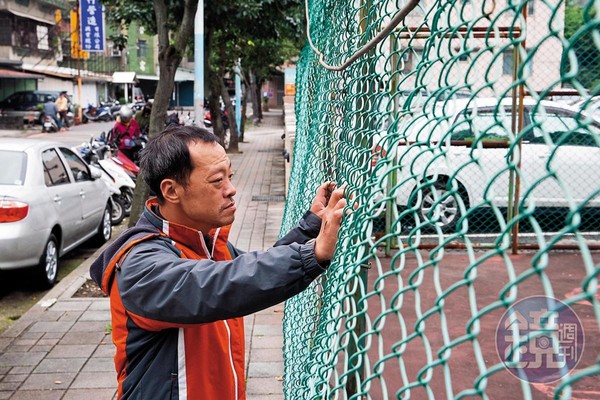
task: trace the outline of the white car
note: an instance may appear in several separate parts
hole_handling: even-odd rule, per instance
[[[74,152],[58,143],[29,139],[0,138],[0,169],[0,270],[7,270],[32,267],[37,281],[42,287],[49,287],[55,284],[59,257],[89,239],[94,238],[100,245],[111,238],[111,211],[108,188],[100,178],[100,171],[88,165]]]
[[[438,102],[400,123],[400,141],[391,142],[389,135],[376,138],[373,147],[380,156],[390,153],[387,160],[383,157],[376,159],[376,163],[387,163],[387,167],[375,165],[375,172],[378,176],[380,186],[386,187],[388,175],[395,173],[396,182],[390,189],[401,209],[408,207],[417,212],[419,224],[425,222],[446,232],[454,230],[462,215],[473,207],[489,207],[493,204],[500,208],[508,207],[511,190],[509,179],[511,169],[520,175],[520,207],[551,208],[600,207],[600,121],[581,113],[578,109],[554,102],[543,101],[539,102],[526,98],[523,119],[523,130],[515,138],[511,128],[511,99],[490,99],[474,98]],[[396,164],[391,166],[390,159]]]

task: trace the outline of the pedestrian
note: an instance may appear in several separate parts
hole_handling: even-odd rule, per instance
[[[217,136],[205,129],[192,126],[173,126],[150,141],[142,152],[141,174],[156,196],[147,201],[145,209],[137,224],[114,241],[91,266],[90,275],[110,297],[113,342],[116,346],[115,364],[117,372],[119,399],[147,398],[158,399],[245,399],[245,341],[242,317],[277,304],[301,292],[327,268],[334,253],[346,202],[342,188],[335,189],[332,182],[320,186],[310,208],[296,227],[266,251],[242,252],[227,240],[236,209],[231,163]]]
[[[109,140],[114,142],[120,151],[132,161],[137,163],[138,159],[138,153],[141,149],[140,140],[141,133],[139,124],[133,117],[133,112],[131,108],[127,106],[122,106],[119,111],[116,123],[111,130]]]
[[[142,109],[137,111],[134,117],[140,127],[140,131],[144,134],[148,134],[149,130],[150,118],[152,107],[152,101],[147,101]]]
[[[56,101],[56,104],[61,121],[61,125],[67,130],[71,128],[68,120],[68,116],[69,102],[66,91],[61,91],[58,98]]]
[[[61,122],[59,118],[59,112],[56,104],[52,96],[46,96],[46,100],[43,107],[44,109],[44,114],[49,116],[52,117],[56,124],[59,131],[61,132],[62,128]]]

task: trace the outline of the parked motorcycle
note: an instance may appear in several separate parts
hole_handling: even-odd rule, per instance
[[[110,121],[115,119],[112,113],[110,108],[107,106],[94,107],[92,104],[88,104],[88,106],[82,113],[82,122],[86,123],[89,121]]]
[[[99,141],[107,145],[107,146],[104,150],[105,154],[104,158],[111,158],[114,162],[134,176],[137,177],[139,171],[139,167],[122,152],[118,150],[116,143],[114,142],[114,138],[112,138],[103,131],[98,138],[98,142]],[[133,180],[136,181],[135,177]]]
[[[105,158],[107,145],[101,142],[94,140],[93,136],[89,143],[84,143],[80,146],[75,148],[86,162],[100,169],[102,173],[102,178],[111,192],[111,198],[112,208],[111,223],[115,225],[119,224],[131,211],[133,199],[133,191],[135,188],[135,183],[125,171],[109,157]]]
[[[47,115],[45,115],[43,119],[42,126],[42,132],[49,132],[47,133],[54,132],[58,132],[59,130],[58,126],[56,122],[51,116]]]

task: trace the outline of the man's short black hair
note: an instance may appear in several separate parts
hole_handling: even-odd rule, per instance
[[[164,200],[160,187],[161,182],[165,179],[172,179],[183,185],[187,185],[193,167],[189,149],[190,144],[199,142],[210,143],[221,143],[218,137],[206,129],[193,126],[173,126],[166,129],[158,136],[150,140],[141,152],[140,167],[140,171],[144,180],[157,197],[161,204]]]

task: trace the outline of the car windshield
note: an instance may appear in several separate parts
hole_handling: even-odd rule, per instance
[[[24,182],[26,170],[26,163],[27,157],[25,153],[20,151],[12,151],[0,150],[0,165],[10,166],[10,168],[0,168],[0,185],[13,185],[22,186]]]

